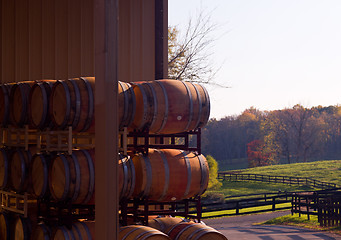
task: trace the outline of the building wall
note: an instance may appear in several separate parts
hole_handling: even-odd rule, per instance
[[[94,76],[94,19],[93,0],[0,0],[1,21],[0,28],[0,44],[1,48],[0,71],[1,82],[14,82],[26,80],[51,79],[63,79],[82,76]],[[155,58],[156,54],[155,27],[155,4],[155,0],[119,0],[119,80],[126,81],[151,80],[155,79]],[[167,47],[167,37],[163,42]],[[168,58],[164,56],[165,63]],[[165,23],[168,17],[165,15]]]

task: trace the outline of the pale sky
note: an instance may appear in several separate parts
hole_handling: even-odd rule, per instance
[[[180,29],[183,23],[200,8],[212,11],[212,20],[223,27],[216,32],[217,36],[224,35],[217,40],[213,50],[214,60],[219,64],[224,63],[215,81],[232,87],[227,89],[207,87],[211,98],[211,117],[219,118],[229,115],[239,114],[244,110],[252,106],[262,110],[272,110],[290,107],[298,103],[308,107],[320,105],[325,106],[341,104],[341,0],[169,0],[169,25],[177,25]]]

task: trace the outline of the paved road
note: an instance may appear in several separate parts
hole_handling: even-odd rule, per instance
[[[290,214],[290,212],[286,211],[284,212],[278,212],[255,215],[240,216],[224,218],[214,219],[208,219],[204,220],[205,223],[221,232],[230,240],[306,240],[321,240],[319,239],[328,240],[334,240],[339,239],[341,240],[341,236],[324,232],[305,229],[289,226],[261,225],[253,225],[254,223],[258,223],[266,221],[270,219],[285,215]]]

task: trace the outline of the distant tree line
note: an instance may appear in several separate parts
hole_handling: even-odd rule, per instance
[[[281,110],[267,111],[260,111],[253,107],[244,111],[241,115],[228,116],[219,120],[211,119],[206,127],[202,131],[202,153],[211,155],[219,162],[228,161],[229,159],[248,158],[249,162],[249,166],[258,166],[274,164],[281,162],[291,163],[322,159],[341,159],[341,106],[332,106],[324,107],[320,106],[309,108],[304,107],[300,105],[295,105],[294,107]]]

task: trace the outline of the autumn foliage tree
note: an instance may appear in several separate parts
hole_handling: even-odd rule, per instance
[[[262,140],[255,140],[247,144],[247,155],[250,167],[265,166],[269,165],[273,162],[272,153],[272,152],[268,150],[266,146]]]

